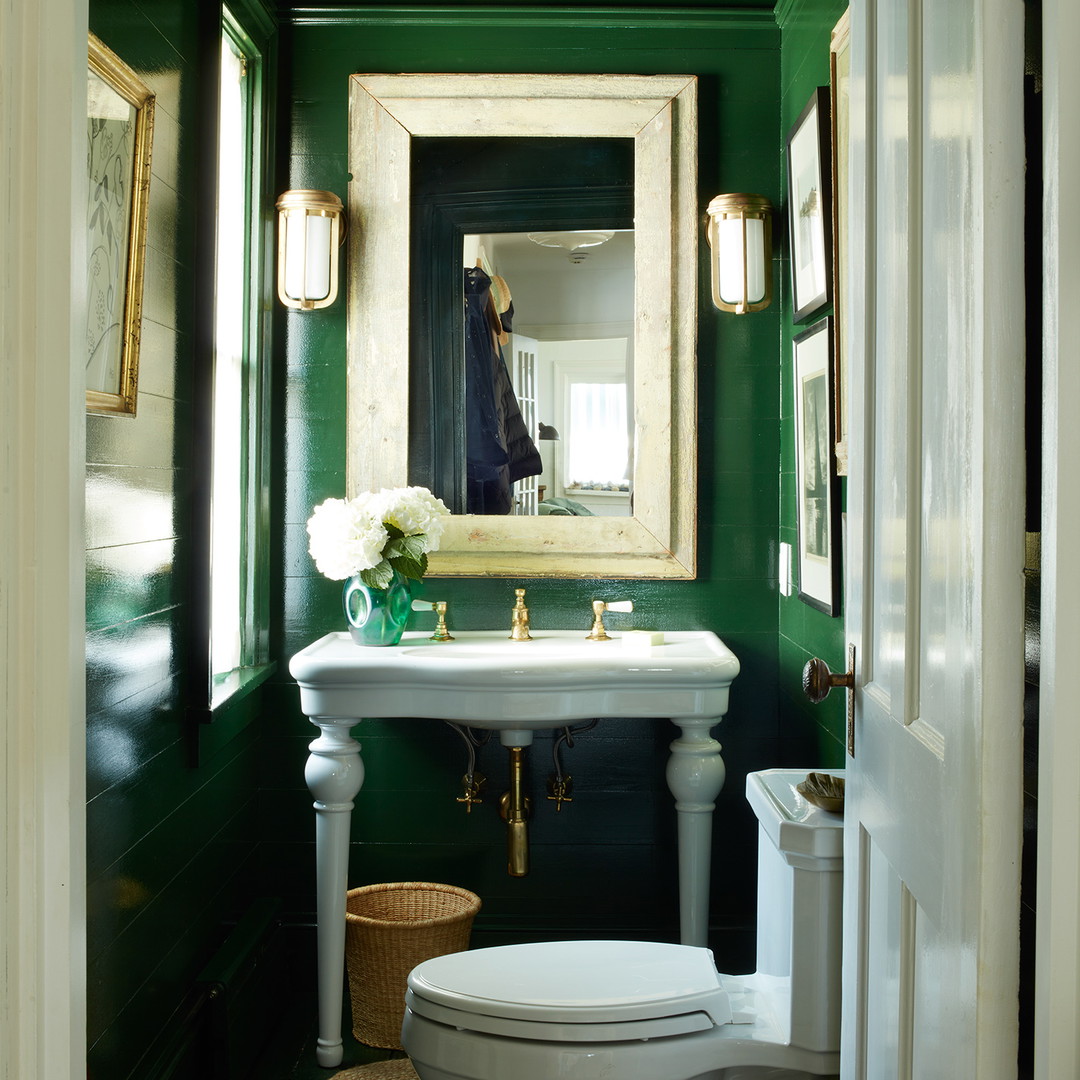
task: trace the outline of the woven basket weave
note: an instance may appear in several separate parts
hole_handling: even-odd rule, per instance
[[[473,892],[454,886],[419,881],[370,885],[352,889],[347,894],[346,927],[346,956],[353,1020],[353,1033],[359,1042],[372,1047],[401,1049],[400,1037],[408,973],[418,964],[433,957],[468,948],[472,922],[482,903]]]

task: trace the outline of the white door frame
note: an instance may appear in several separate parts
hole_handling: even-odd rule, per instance
[[[80,347],[85,336],[85,164],[87,0],[0,0],[0,297],[0,861],[0,1080],[75,1080],[85,1076],[85,866],[84,529],[85,393]]]
[[[1080,1076],[1080,1039],[1076,1019],[1080,1012],[1080,805],[1076,792],[1080,769],[1080,723],[1074,679],[1080,648],[1080,562],[1075,555],[1080,529],[1080,491],[1075,472],[1080,456],[1080,368],[1077,349],[1080,333],[1080,213],[1076,195],[1080,187],[1080,136],[1074,108],[1080,97],[1080,68],[1075,61],[1080,44],[1080,9],[1074,0],[1043,0],[1043,282],[1044,286],[1042,550],[1042,583],[1035,1026],[1035,1076],[1041,1080]]]

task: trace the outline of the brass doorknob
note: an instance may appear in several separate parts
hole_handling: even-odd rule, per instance
[[[817,704],[824,700],[834,687],[843,687],[851,691],[847,698],[846,742],[848,756],[855,757],[855,723],[854,706],[855,664],[856,650],[854,644],[848,644],[848,670],[842,674],[833,674],[823,660],[816,657],[807,662],[803,671],[802,682],[804,692],[813,703]]]
[[[853,664],[845,674],[833,674],[825,661],[816,657],[807,662],[803,670],[802,683],[804,692],[813,703],[819,703],[827,697],[831,689],[835,687],[853,688],[854,684],[854,671]]]

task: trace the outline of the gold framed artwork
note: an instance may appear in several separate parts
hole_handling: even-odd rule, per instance
[[[835,419],[834,417],[836,474],[846,476],[848,472],[847,368],[843,337],[843,316],[846,309],[846,257],[850,129],[850,18],[847,10],[832,30],[830,45],[830,65],[833,195],[832,205],[834,246],[833,269],[833,292]]]
[[[136,410],[147,219],[155,97],[130,68],[95,35],[89,34],[88,59],[87,140],[88,197],[87,226],[86,409],[94,413],[134,415]]]

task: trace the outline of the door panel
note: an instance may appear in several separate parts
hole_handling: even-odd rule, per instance
[[[842,311],[851,377],[846,622],[857,655],[855,756],[847,764],[843,1074],[844,1078],[1015,1077],[1021,784],[1023,499],[1022,48],[1022,0],[963,0],[943,6],[920,0],[858,0],[852,5],[850,206],[862,209],[851,221],[845,261],[851,288]]]
[[[534,441],[538,439],[537,364],[538,343],[535,339],[516,332],[510,337],[507,354],[512,382],[526,430]],[[513,514],[524,515],[538,515],[538,498],[539,476],[533,475],[515,482],[513,486]]]

